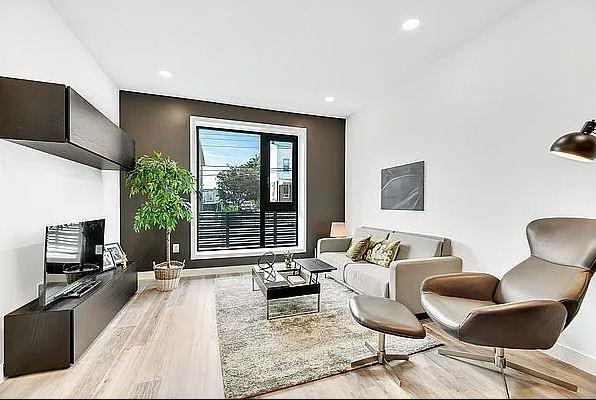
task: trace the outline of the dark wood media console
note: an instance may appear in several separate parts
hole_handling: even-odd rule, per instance
[[[125,269],[119,267],[96,276],[100,284],[80,298],[69,298],[61,300],[44,308],[40,306],[37,299],[14,311],[4,317],[4,346],[5,352],[4,375],[10,377],[36,372],[67,368],[76,362],[119,311],[132,297],[138,289],[136,267],[133,262]]]

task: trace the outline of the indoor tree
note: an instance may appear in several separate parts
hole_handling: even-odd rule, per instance
[[[130,190],[130,197],[140,195],[146,198],[137,209],[134,218],[134,229],[137,233],[143,230],[148,230],[154,228],[165,230],[166,236],[166,257],[168,269],[171,264],[171,234],[180,221],[191,221],[192,217],[190,204],[187,198],[195,189],[195,179],[189,171],[178,165],[175,161],[159,152],[155,152],[151,155],[144,155],[137,159],[135,169],[127,176],[126,183]]]

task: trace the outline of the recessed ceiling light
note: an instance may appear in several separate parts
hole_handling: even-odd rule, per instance
[[[335,99],[335,97],[331,96],[326,96],[324,99],[325,102],[333,102]]]
[[[417,18],[412,18],[403,22],[402,27],[403,30],[408,31],[414,30],[414,29],[418,28],[420,24],[420,20]]]
[[[159,75],[165,78],[170,78],[174,75],[172,73],[166,70],[162,70],[158,71]]]

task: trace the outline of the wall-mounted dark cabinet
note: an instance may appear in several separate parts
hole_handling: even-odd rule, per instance
[[[11,78],[0,77],[0,139],[6,139],[51,154],[100,169],[127,170],[134,168],[135,158],[135,139],[124,132],[70,87],[64,85]]]

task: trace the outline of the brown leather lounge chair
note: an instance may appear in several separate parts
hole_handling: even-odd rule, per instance
[[[506,273],[501,280],[488,274],[480,273],[462,273],[434,276],[426,279],[421,286],[422,303],[430,318],[449,334],[463,342],[495,348],[494,357],[440,348],[439,353],[448,356],[491,362],[501,371],[506,396],[509,397],[506,379],[503,370],[508,367],[577,392],[578,386],[506,360],[504,349],[549,349],[554,345],[562,331],[573,319],[577,313],[594,271],[596,262],[596,220],[577,218],[548,218],[532,221],[526,229],[531,255]]]

